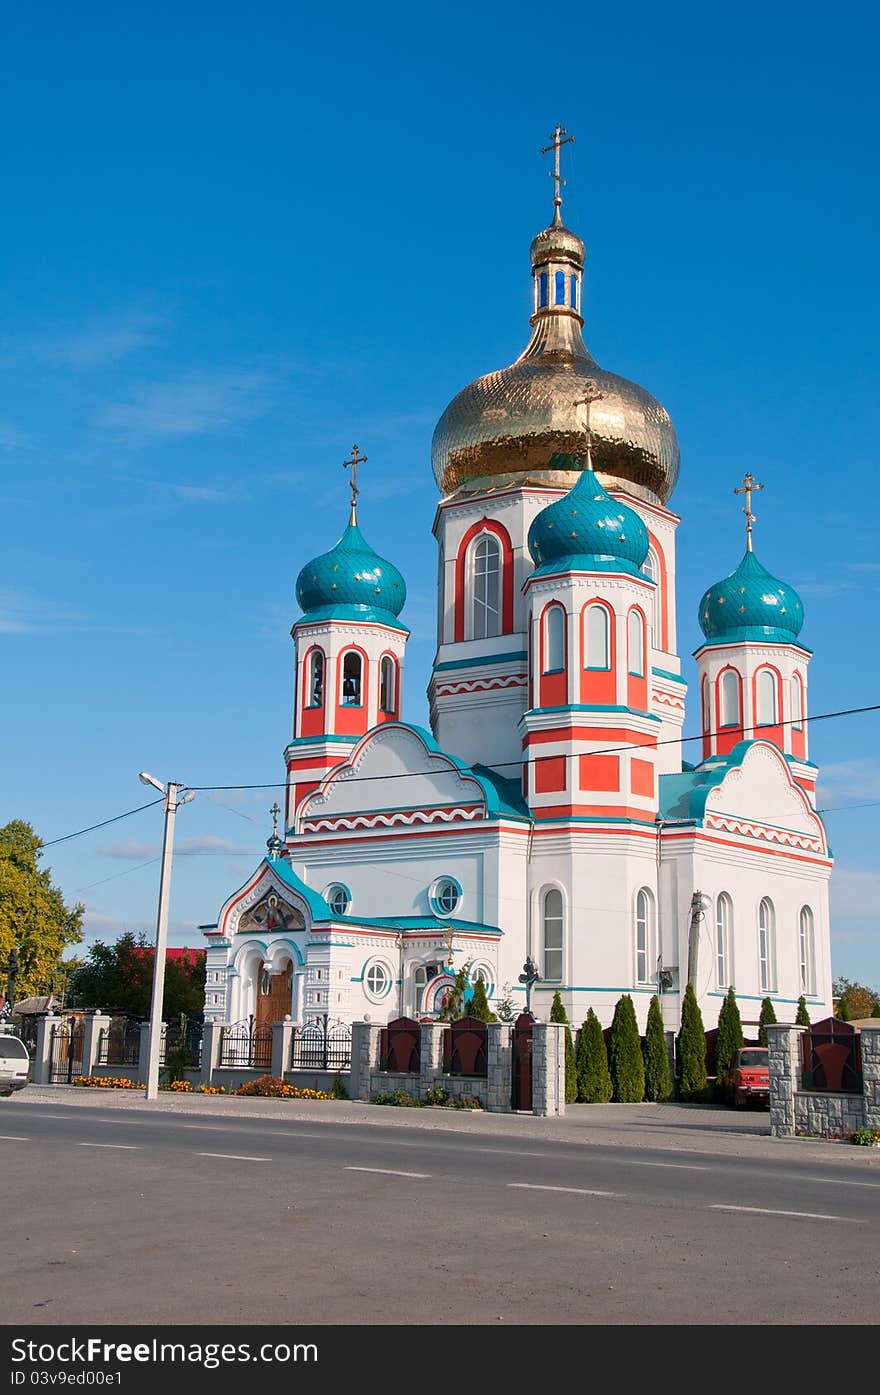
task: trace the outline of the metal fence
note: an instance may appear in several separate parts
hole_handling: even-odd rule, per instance
[[[344,1023],[330,1024],[327,1014],[295,1029],[292,1035],[290,1062],[290,1070],[325,1070],[340,1071],[349,1069],[351,1061],[351,1025]]]
[[[262,1068],[267,1070],[271,1067],[272,1051],[272,1025],[257,1027],[255,1019],[252,1014],[247,1020],[222,1027],[218,1065],[223,1066],[245,1068]]]
[[[202,1019],[184,1018],[163,1025],[160,1044],[159,1063],[164,1066],[170,1058],[181,1054],[184,1068],[198,1068],[201,1062],[202,1044],[204,1025]]]
[[[99,1034],[96,1064],[103,1066],[135,1066],[139,1064],[140,1052],[141,1026],[140,1022],[124,1018],[112,1019],[108,1027],[101,1029]]]

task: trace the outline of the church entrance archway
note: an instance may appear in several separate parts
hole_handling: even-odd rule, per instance
[[[293,965],[288,959],[277,972],[272,972],[265,967],[261,968],[258,976],[256,1006],[256,1027],[259,1029],[281,1021],[292,1012]]]

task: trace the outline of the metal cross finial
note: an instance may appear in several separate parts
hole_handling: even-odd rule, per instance
[[[357,524],[357,498],[360,492],[357,486],[357,466],[367,461],[367,457],[359,454],[359,448],[356,443],[352,449],[350,458],[342,462],[344,468],[352,470],[351,485],[351,505],[350,524]]]
[[[277,837],[277,831],[278,817],[281,811],[277,801],[276,801],[270,810],[273,820],[273,837]]]
[[[542,155],[547,153],[551,150],[555,150],[555,168],[551,175],[555,182],[555,189],[554,204],[557,211],[562,206],[561,188],[566,182],[560,175],[560,152],[563,145],[574,141],[575,137],[567,134],[566,128],[557,123],[556,127],[549,145],[541,150]]]
[[[747,551],[752,552],[752,525],[755,520],[755,516],[751,509],[752,493],[763,489],[764,485],[758,482],[748,470],[744,477],[742,486],[734,489],[735,494],[745,494],[746,498],[744,512],[746,518],[747,528]]]
[[[604,394],[592,383],[588,383],[584,397],[575,401],[575,405],[585,405],[585,432],[587,467],[591,471],[593,470],[592,455],[591,407],[594,402],[603,398]]]

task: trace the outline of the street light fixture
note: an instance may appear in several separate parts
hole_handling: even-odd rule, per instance
[[[169,782],[165,785],[147,772],[140,772],[139,779],[144,785],[150,785],[161,792],[165,801],[164,813],[165,817],[158,906],[156,941],[151,1001],[149,1051],[146,1087],[146,1100],[158,1100],[159,1058],[160,1054],[169,902],[173,847],[174,824],[177,807],[195,798],[195,792],[190,790],[183,794],[179,793],[182,787],[179,782]]]

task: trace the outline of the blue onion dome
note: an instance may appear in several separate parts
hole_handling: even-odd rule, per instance
[[[752,551],[748,549],[736,570],[706,591],[699,605],[699,623],[707,639],[726,641],[768,640],[790,644],[799,635],[804,619],[803,603],[795,590],[768,572]]]
[[[528,536],[528,547],[539,571],[549,573],[577,567],[588,570],[622,571],[637,576],[648,555],[649,541],[646,526],[634,510],[611,496],[591,470],[583,468],[578,480],[568,493],[542,510],[532,522]],[[566,457],[572,470],[583,463],[575,457]]]
[[[394,565],[378,555],[367,542],[356,523],[350,523],[334,547],[306,564],[302,569],[296,583],[297,600],[310,619],[327,618],[369,619],[402,628],[395,622],[406,601],[406,586],[402,575]]]

